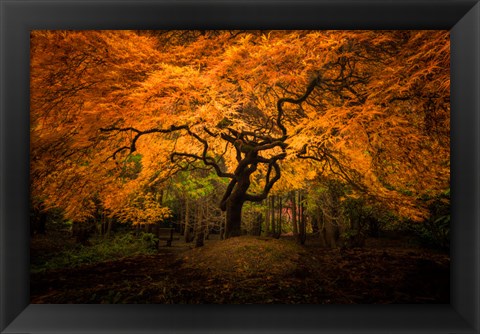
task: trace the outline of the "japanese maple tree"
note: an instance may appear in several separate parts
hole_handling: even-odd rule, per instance
[[[440,193],[449,187],[449,37],[446,31],[96,31],[36,31],[32,33],[31,119],[32,143],[31,180],[33,197],[51,206],[61,206],[72,219],[83,220],[91,213],[93,198],[100,198],[105,208],[113,215],[125,212],[126,207],[138,207],[139,198],[150,198],[174,172],[191,168],[209,168],[230,181],[219,205],[227,214],[227,238],[241,234],[242,207],[246,201],[262,202],[274,187],[296,188],[320,174],[350,184],[356,196],[370,196],[402,215],[414,219],[423,219],[427,213],[420,197]]]

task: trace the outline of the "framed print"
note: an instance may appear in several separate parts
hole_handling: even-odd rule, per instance
[[[205,1],[28,1],[0,0],[1,43],[0,188],[0,234],[1,242],[0,329],[2,333],[131,333],[275,333],[361,333],[480,333],[479,247],[480,169],[480,4],[474,0],[390,1]],[[234,181],[200,186],[203,195],[207,188],[225,188],[221,202],[227,218],[219,213],[218,233],[227,239],[241,234],[242,205],[238,209],[234,203],[264,201],[280,175],[280,164],[294,147],[294,157],[329,161],[322,166],[353,185],[345,188],[328,181],[319,196],[329,196],[340,203],[357,188],[374,189],[377,183],[383,185],[384,202],[377,200],[377,207],[396,208],[412,221],[424,214],[407,203],[413,192],[430,205],[424,208],[436,213],[434,223],[452,222],[448,241],[450,277],[426,260],[422,269],[432,281],[438,275],[449,282],[449,292],[436,291],[435,298],[414,299],[392,290],[389,299],[344,294],[333,301],[312,299],[306,288],[302,298],[285,293],[266,301],[291,300],[297,305],[266,305],[241,297],[237,306],[232,295],[198,292],[195,298],[183,291],[182,299],[158,299],[151,304],[116,293],[99,296],[92,291],[86,299],[52,298],[55,289],[46,278],[43,288],[31,291],[31,261],[36,255],[30,246],[30,233],[42,231],[31,223],[32,192],[40,194],[46,189],[64,201],[65,222],[73,232],[76,220],[90,220],[77,209],[101,202],[102,214],[139,226],[140,240],[158,248],[165,239],[167,248],[175,244],[176,227],[158,224],[149,228],[144,220],[166,221],[181,212],[214,217],[207,205],[185,201],[175,214],[156,205],[169,199],[153,197],[150,189],[161,174],[140,148],[147,146],[144,134],[166,135],[147,144],[160,150],[155,159],[169,158],[175,169],[195,167],[201,175],[207,165],[219,175]],[[450,139],[441,152],[451,155],[448,161],[432,154],[423,162],[397,159],[396,155],[410,157],[409,148],[429,150],[426,144],[410,133],[395,137],[399,142],[389,142],[388,132],[401,122],[395,117],[378,120],[385,103],[371,102],[372,115],[368,119],[355,119],[366,99],[362,92],[377,89],[381,95],[383,82],[404,77],[402,71],[389,68],[391,74],[371,80],[376,70],[368,56],[385,51],[402,57],[388,62],[400,65],[407,57],[416,71],[436,57],[422,44],[406,43],[406,48],[389,49],[389,41],[401,40],[412,31],[430,31],[429,45],[450,45],[449,56],[443,59],[450,68],[449,76],[437,77],[436,62],[426,77],[430,94],[424,108],[440,108],[449,102],[450,118],[420,119],[414,102],[403,103],[402,91],[415,91],[419,81],[412,80],[408,88],[391,84],[388,99],[392,113],[409,113],[409,121],[435,125],[435,131]],[[83,140],[73,144],[90,158],[76,162],[76,175],[83,175],[97,159],[119,174],[118,184],[134,187],[142,182],[142,171],[151,168],[139,199],[121,193],[113,181],[107,185],[114,196],[99,196],[76,202],[73,194],[98,188],[79,187],[79,178],[71,177],[72,196],[66,198],[49,175],[70,167],[64,160],[45,160],[40,168],[32,149],[39,137],[35,131],[49,126],[38,121],[32,110],[45,103],[54,107],[39,110],[45,114],[54,111],[60,124],[47,134],[59,144],[84,133]],[[365,135],[365,141],[377,143],[376,159],[381,161],[374,178],[366,179],[369,169],[361,170],[362,163],[374,161],[372,152],[346,142],[336,143],[337,152],[319,144],[313,156],[311,134],[330,123],[313,124],[320,117],[315,110],[331,110],[346,124],[370,124],[388,122],[389,128],[379,134]],[[292,230],[283,230],[285,237],[292,235],[300,242],[307,229],[302,212],[319,209],[324,217],[330,217],[335,209],[311,208],[299,190],[273,199],[256,217],[273,222],[267,233],[282,235],[282,217],[291,217]],[[198,52],[188,52],[173,44],[178,35],[157,34],[158,41],[173,43],[170,52],[181,63],[199,56],[215,58],[212,72],[204,76],[205,63],[194,61],[196,65],[183,68],[171,66],[150,47],[152,32],[199,32]],[[294,41],[282,39],[284,35],[302,35],[302,31],[331,31],[321,46],[314,38],[306,49],[325,50],[325,67],[315,72],[307,63],[319,59],[297,60]],[[417,186],[391,175],[400,170],[410,177],[409,168],[442,172],[449,168],[448,215],[440,198],[437,203],[419,188],[434,186],[439,174],[428,174],[429,180],[416,177]],[[55,71],[71,61],[76,64],[75,77],[83,86],[84,73],[98,75],[97,87],[108,87],[108,94],[97,88],[67,103],[70,85]],[[353,256],[348,243],[358,242],[358,230],[336,231],[342,242],[323,240],[338,247],[334,258]],[[130,107],[140,106],[165,128],[145,121],[140,130],[127,122]],[[369,46],[359,50],[331,42],[343,31],[355,32]],[[106,157],[84,145],[93,132],[105,142],[120,146]],[[250,174],[260,171],[266,179],[257,181],[260,196],[235,192],[242,185],[251,186]],[[290,66],[280,81],[268,72],[268,62],[276,57]],[[272,87],[252,104],[245,101],[262,89],[262,80],[295,97],[280,97]],[[198,111],[195,121],[186,113],[187,126],[167,123],[193,105]],[[323,134],[332,143],[340,131],[345,138],[360,127],[338,128],[334,126]],[[85,56],[68,47],[70,37],[97,56],[84,63]],[[230,35],[212,34],[228,43],[236,41],[227,53],[204,33],[230,31]],[[360,150],[349,170],[337,160],[341,152]],[[329,52],[363,57],[365,65],[350,64],[341,56],[329,62]],[[89,61],[114,64],[117,71],[92,72]],[[201,246],[210,227],[194,227],[197,245]],[[82,109],[89,118],[68,118],[71,106]],[[297,117],[312,118],[311,122],[298,123],[284,115],[287,109]],[[97,286],[109,285],[115,276],[95,277]],[[258,72],[258,84],[243,83],[251,74],[249,67]],[[168,156],[160,149],[168,145],[185,148]],[[368,44],[374,33],[390,34],[381,42]],[[353,80],[365,91],[341,91]],[[308,73],[301,81],[295,68],[300,63]],[[98,228],[101,234],[110,235],[108,219]],[[283,49],[264,48],[261,40],[282,45]],[[40,87],[53,87],[56,96],[42,95]],[[75,235],[79,244],[90,245],[83,232]],[[296,133],[298,142],[287,142],[287,130]],[[205,138],[221,138],[225,143],[208,145]],[[295,271],[295,282],[304,282],[306,273]],[[295,95],[290,89],[300,82],[305,90]],[[265,128],[244,131],[262,119]],[[249,232],[263,229],[253,217]],[[44,182],[32,182],[32,171],[40,173]],[[122,196],[132,203],[130,210],[123,210]],[[230,293],[234,287],[222,283],[216,287]],[[330,101],[313,91],[322,86]],[[111,113],[101,119],[95,112],[100,108]],[[78,258],[83,248],[75,248],[69,259]],[[361,66],[362,78],[352,74],[354,66]],[[167,90],[175,99],[163,106]],[[390,156],[384,154],[386,144],[395,146]],[[188,240],[187,217],[181,235]],[[82,257],[99,258],[98,249]],[[173,112],[167,115],[158,112],[158,105]],[[393,189],[405,197],[388,198]],[[273,105],[276,115],[261,114]],[[445,91],[448,97],[439,102],[438,91]],[[247,253],[257,246],[244,245],[241,251]],[[99,275],[104,269],[92,266],[90,270]],[[261,242],[277,243],[262,234]],[[304,107],[302,103],[313,96],[316,100]],[[52,47],[49,40],[67,40]],[[418,126],[418,135],[432,130]],[[225,171],[233,160],[235,173]],[[200,151],[189,150],[193,142],[199,145]],[[211,73],[221,76],[223,80],[213,81]],[[129,235],[128,243],[136,243],[136,236]],[[378,258],[392,257],[385,250]],[[317,233],[311,220],[309,233]],[[232,126],[232,119],[240,122],[239,128]],[[241,274],[248,275],[250,268],[244,267]],[[242,49],[242,43],[250,43],[251,48]],[[260,151],[275,150],[260,157]],[[41,195],[41,205],[50,205]],[[242,30],[259,33],[241,35]],[[216,86],[215,95],[206,89]],[[183,280],[176,291],[181,295]],[[61,168],[45,168],[57,163]],[[189,184],[187,177],[178,184]],[[439,42],[448,37],[449,44]],[[418,54],[429,54],[419,60]],[[215,148],[215,155],[206,154]]]

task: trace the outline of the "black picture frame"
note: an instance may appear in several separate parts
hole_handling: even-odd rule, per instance
[[[480,333],[479,247],[480,168],[480,4],[475,0],[392,0],[388,1],[364,0],[295,0],[155,1],[120,0],[116,1],[30,0],[0,0],[0,77],[0,146],[0,234],[1,240],[0,261],[0,332],[8,333],[290,333]],[[447,305],[270,305],[29,305],[29,209],[29,32],[33,29],[220,29],[449,29],[451,33],[451,102],[452,176],[451,303]]]

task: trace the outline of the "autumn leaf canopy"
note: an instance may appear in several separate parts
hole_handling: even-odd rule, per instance
[[[326,179],[337,179],[348,187],[348,196],[363,197],[381,204],[401,217],[417,220],[426,218],[426,199],[450,189],[450,110],[449,35],[447,31],[217,31],[33,31],[31,35],[31,192],[34,205],[40,203],[46,208],[61,207],[68,218],[78,221],[88,219],[100,202],[110,216],[139,223],[167,218],[171,210],[158,204],[157,194],[179,170],[212,169],[220,179],[234,180],[243,161],[249,157],[257,159],[248,161],[250,200],[267,192],[279,192],[310,187]]]

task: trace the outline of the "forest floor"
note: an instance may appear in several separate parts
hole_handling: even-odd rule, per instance
[[[364,248],[344,249],[322,249],[310,238],[303,247],[288,238],[239,237],[226,240],[207,240],[204,247],[197,248],[179,241],[173,243],[173,247],[161,247],[156,254],[138,255],[68,268],[53,269],[31,273],[31,303],[143,303],[178,304],[193,303],[246,304],[296,303],[305,304],[336,304],[449,303],[449,276],[450,260],[448,254],[417,248],[409,247],[391,240],[371,239]]]

